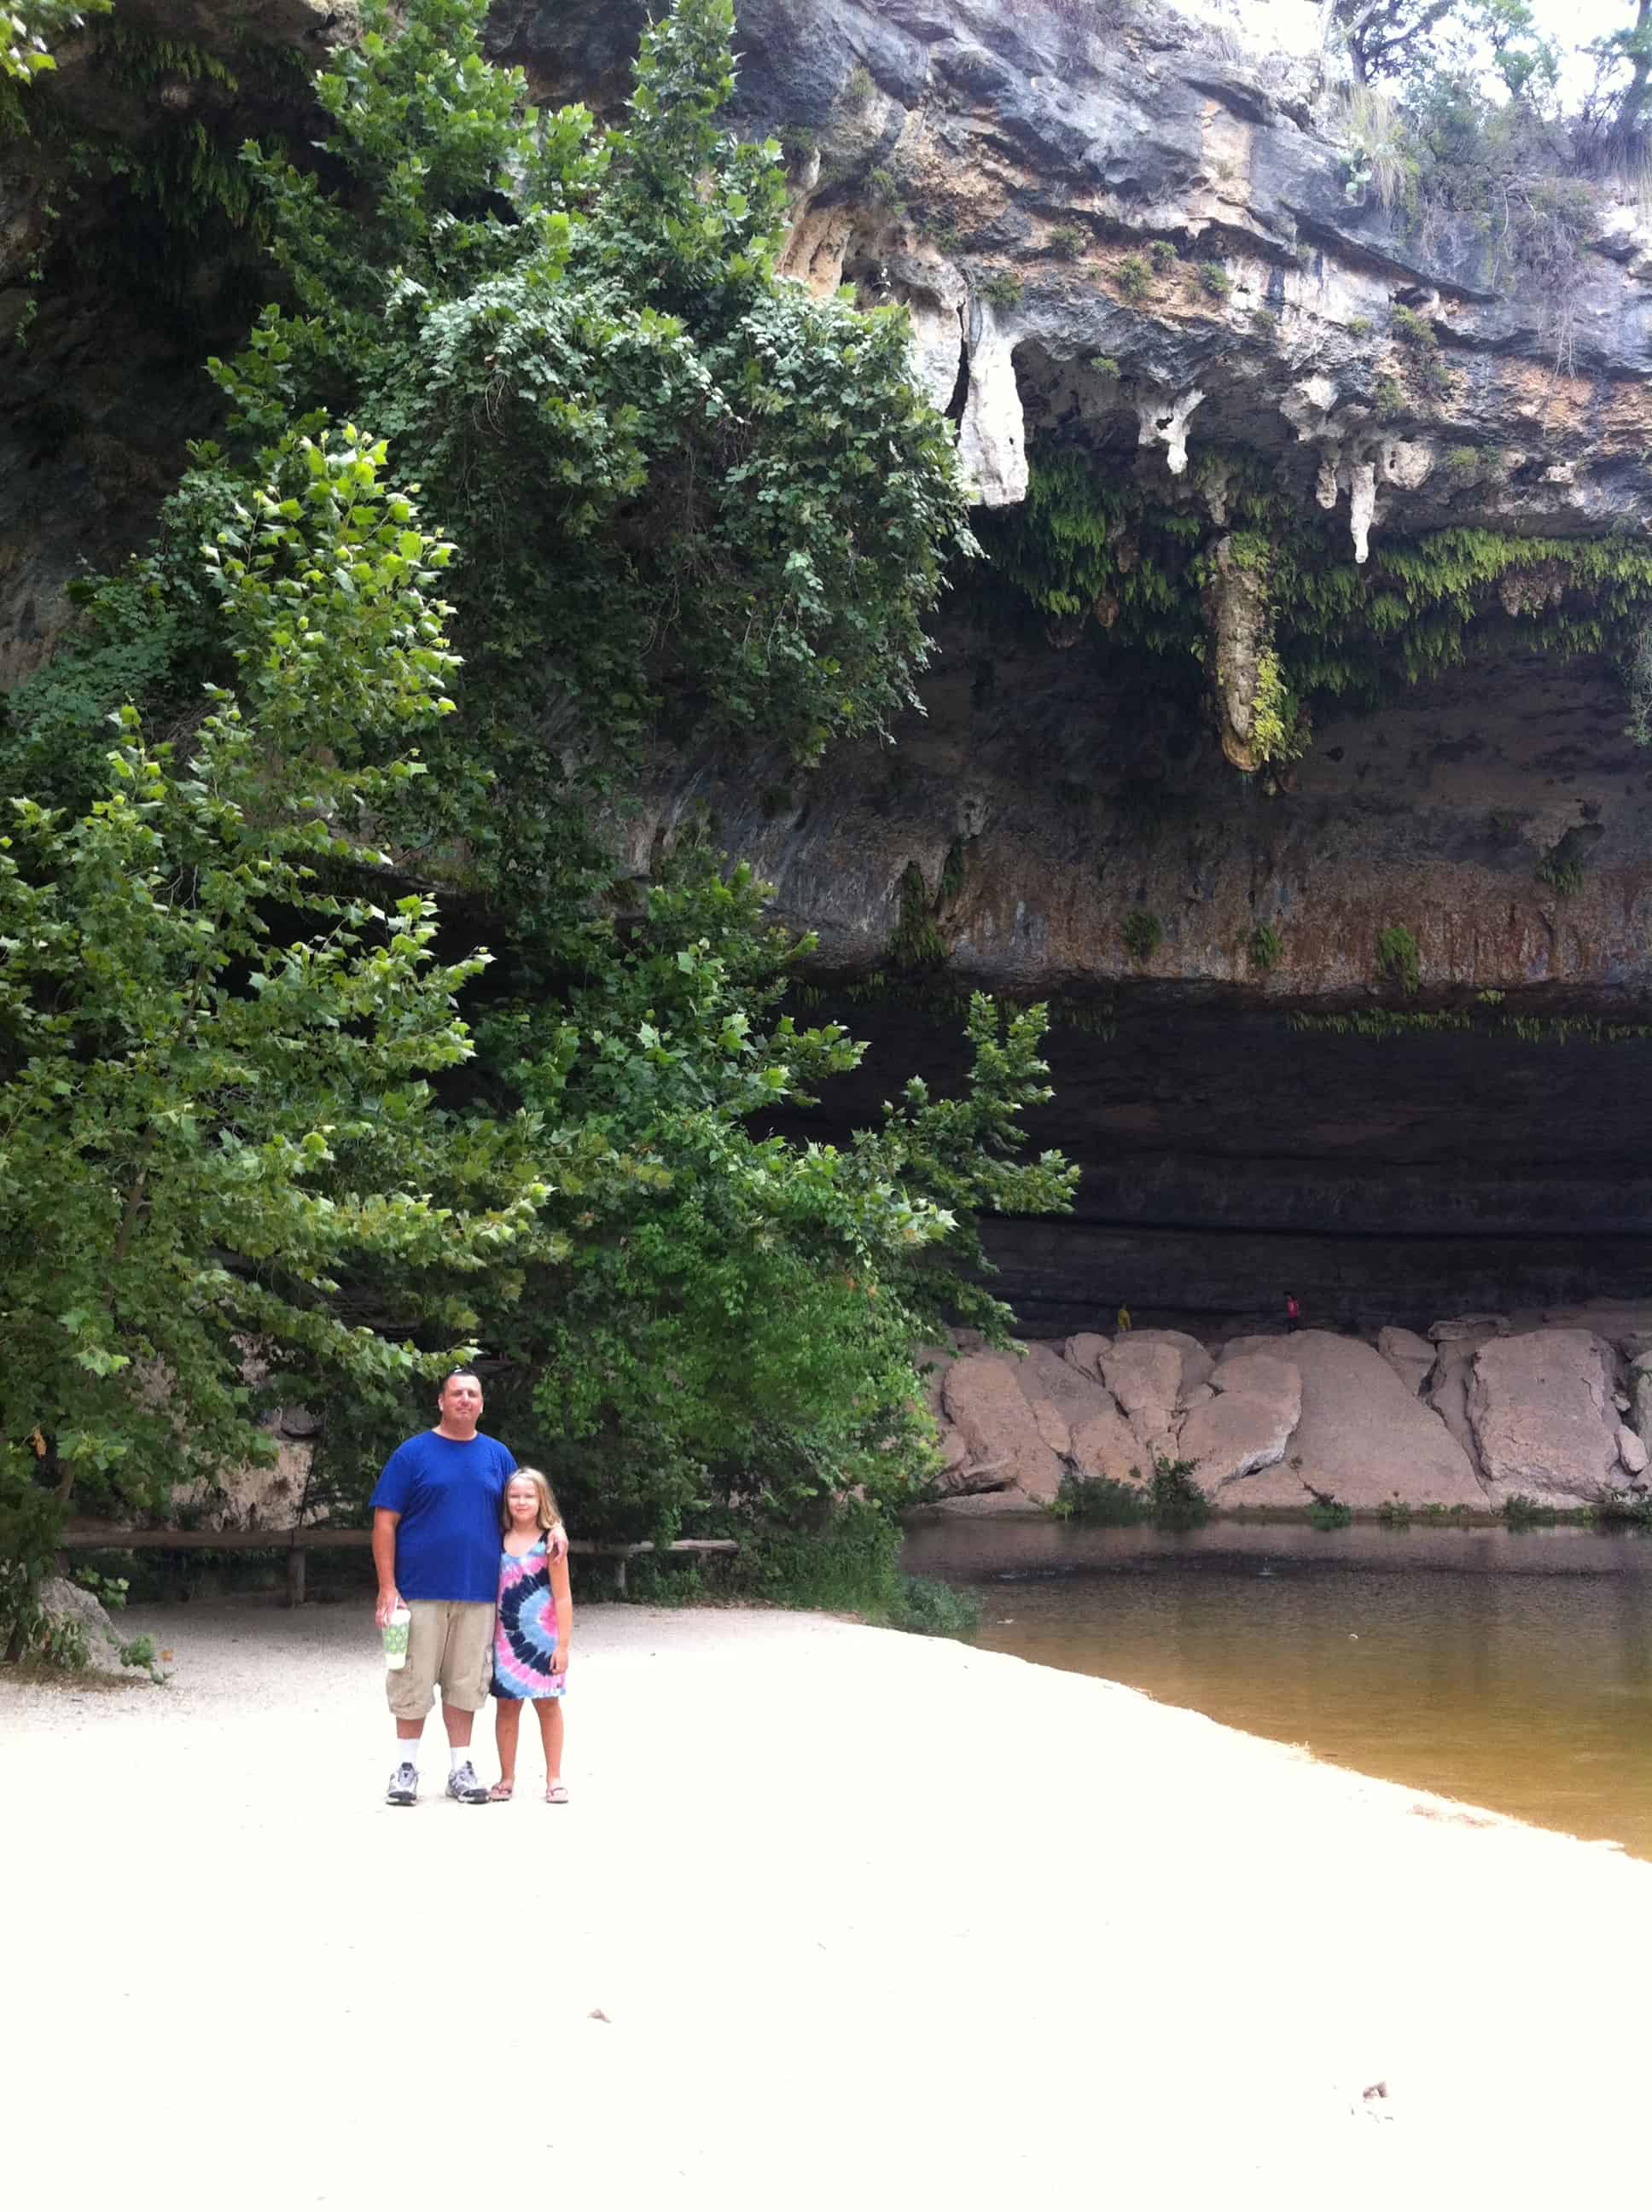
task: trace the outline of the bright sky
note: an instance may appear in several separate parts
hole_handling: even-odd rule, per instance
[[[1615,29],[1629,27],[1636,12],[1631,0],[1535,0],[1535,12],[1546,32],[1558,40],[1564,50],[1573,51]],[[1265,35],[1289,50],[1305,51],[1317,45],[1322,34],[1322,12],[1317,0],[1238,0],[1238,10],[1247,29],[1259,38]],[[1569,95],[1582,92],[1593,76],[1593,64],[1580,56],[1567,73],[1565,82]]]

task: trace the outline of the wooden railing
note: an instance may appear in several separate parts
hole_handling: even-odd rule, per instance
[[[130,1528],[113,1523],[77,1520],[69,1522],[58,1540],[61,1549],[184,1552],[277,1552],[285,1559],[286,1603],[297,1607],[306,1601],[306,1556],[312,1551],[367,1549],[371,1542],[371,1530],[322,1524],[278,1529],[236,1528],[230,1529]],[[671,1554],[734,1554],[740,1549],[737,1539],[683,1539],[659,1547],[652,1542],[610,1543],[574,1538],[568,1543],[571,1554],[615,1560],[616,1595],[626,1595],[628,1565],[635,1558],[660,1551]]]

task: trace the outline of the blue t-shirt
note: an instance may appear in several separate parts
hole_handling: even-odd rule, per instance
[[[396,1532],[396,1580],[403,1599],[492,1603],[498,1593],[501,1495],[517,1464],[505,1445],[481,1433],[462,1442],[428,1430],[402,1443],[386,1462],[369,1503],[373,1509],[393,1510],[401,1516]]]

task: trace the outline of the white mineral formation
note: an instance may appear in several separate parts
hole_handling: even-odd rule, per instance
[[[1355,463],[1350,471],[1351,527],[1356,562],[1363,565],[1368,559],[1370,530],[1374,519],[1376,501],[1376,465],[1370,460]]]
[[[1187,470],[1187,422],[1206,395],[1196,386],[1175,397],[1163,393],[1150,402],[1139,404],[1139,445],[1145,447],[1161,442],[1167,447],[1167,465],[1170,473],[1178,477]]]
[[[1028,477],[1023,412],[1014,371],[1011,336],[999,325],[989,304],[977,297],[972,307],[974,335],[969,355],[969,392],[959,434],[959,455],[975,501],[988,507],[1017,504],[1026,497]]]

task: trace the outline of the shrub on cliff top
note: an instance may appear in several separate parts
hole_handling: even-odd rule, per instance
[[[1139,255],[1131,254],[1123,258],[1114,270],[1114,281],[1121,296],[1133,304],[1138,304],[1147,298],[1152,289],[1152,273],[1146,261]]]

